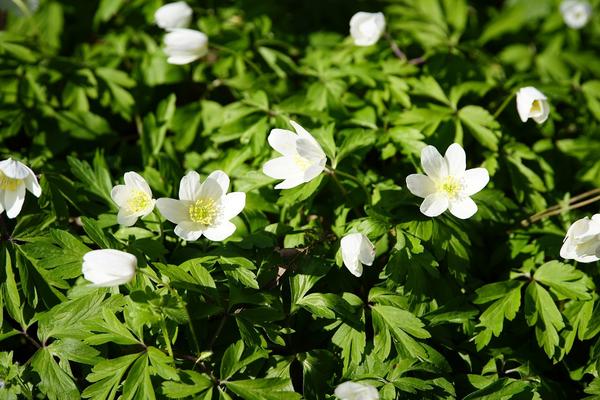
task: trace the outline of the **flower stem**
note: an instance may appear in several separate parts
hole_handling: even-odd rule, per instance
[[[384,32],[384,36],[388,42],[392,51],[400,60],[404,61],[408,60],[405,54],[398,46],[394,40],[392,38],[388,31]]]
[[[509,96],[507,96],[503,102],[496,111],[493,116],[495,120],[496,119],[497,119],[502,112],[507,106],[515,95],[515,94],[514,90]]]
[[[537,213],[521,221],[521,225],[526,227],[535,222],[551,216],[560,214],[566,211],[582,207],[594,202],[600,200],[600,188],[596,188],[575,196],[564,206],[560,204],[555,205]]]
[[[161,329],[165,343],[166,344],[168,353],[171,358],[173,358],[173,352],[172,347],[167,328],[165,318],[166,317],[162,316],[160,321]]]
[[[154,215],[155,214],[158,221],[159,230],[159,234],[162,241],[164,237],[163,222],[159,213],[157,210],[156,206],[153,211]]]

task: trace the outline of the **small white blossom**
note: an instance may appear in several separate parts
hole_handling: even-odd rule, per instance
[[[368,238],[363,233],[352,233],[343,237],[340,244],[343,261],[348,270],[355,276],[360,277],[363,272],[363,264],[366,265],[371,266],[375,257],[375,250],[374,246]]]
[[[111,249],[102,249],[88,252],[84,255],[83,260],[82,272],[85,279],[92,282],[95,287],[108,287],[115,286],[127,283],[131,281],[135,275],[137,263],[137,258],[133,255],[122,251]]]
[[[600,260],[600,214],[595,214],[591,219],[587,217],[580,219],[572,224],[569,228],[565,237],[563,245],[560,251],[560,256],[566,259],[573,259],[579,262],[586,263],[596,262]]]
[[[340,400],[379,400],[379,394],[376,388],[370,385],[366,384],[356,383],[351,381],[347,381],[337,386],[334,393]]]
[[[433,145],[425,147],[421,153],[421,162],[423,169],[427,175],[419,174],[411,174],[406,179],[407,187],[411,193],[424,199],[420,207],[421,212],[425,215],[431,217],[438,216],[448,209],[456,218],[467,219],[474,215],[477,210],[477,205],[470,197],[484,188],[489,181],[488,171],[484,168],[475,168],[466,170],[466,156],[462,147],[455,143],[447,148],[444,158]]]
[[[41,188],[35,175],[32,170],[21,162],[9,158],[0,162],[0,213],[6,211],[8,218],[15,218],[20,212],[24,203],[26,190],[27,190],[37,197],[41,196]]]
[[[170,221],[176,224],[175,234],[187,241],[196,241],[203,235],[211,241],[223,241],[234,233],[236,227],[230,220],[239,214],[245,206],[245,193],[241,192],[227,193],[230,181],[228,176],[222,171],[215,171],[210,174],[205,181],[201,183],[199,174],[192,170],[181,179],[179,191],[179,200],[167,198],[161,198],[157,200],[157,206],[160,212]]]
[[[177,2],[169,3],[156,10],[154,17],[156,23],[161,29],[170,30],[180,28],[187,28],[191,21],[193,12],[190,6],[184,1],[179,1]]]
[[[125,185],[118,185],[114,186],[111,192],[111,196],[113,200],[119,207],[117,218],[119,224],[125,226],[130,226],[134,225],[138,218],[142,218],[149,214],[153,211],[155,205],[155,201],[152,197],[152,193],[149,186],[142,176],[134,172],[126,172],[124,176]]]
[[[179,28],[173,30],[166,34],[163,40],[165,53],[168,57],[167,62],[171,64],[181,65],[190,63],[207,54],[208,50],[208,37],[202,32],[196,30]]]
[[[546,121],[550,111],[547,97],[537,89],[533,87],[524,87],[517,92],[516,99],[518,113],[522,122],[526,122],[528,118],[532,118],[536,123],[540,124]]]
[[[268,176],[277,179],[283,179],[283,181],[275,186],[275,189],[288,189],[310,181],[319,175],[324,170],[327,159],[325,154],[319,144],[310,133],[294,121],[289,121],[297,133],[282,129],[274,129],[269,133],[268,141],[272,148],[283,155],[282,157],[276,158],[267,162],[263,167],[263,172]]]
[[[567,26],[573,29],[580,29],[586,25],[590,19],[592,14],[592,7],[588,1],[574,0],[564,0],[560,6],[560,11]]]
[[[385,19],[383,13],[379,12],[375,13],[362,12],[358,12],[353,15],[350,21],[350,33],[354,41],[354,44],[358,46],[369,46],[374,44],[379,40],[385,29]]]

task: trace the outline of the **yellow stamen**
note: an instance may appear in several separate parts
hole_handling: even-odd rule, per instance
[[[541,113],[542,111],[542,103],[538,100],[534,100],[531,107],[530,112],[531,113]]]
[[[216,203],[213,199],[209,198],[202,198],[195,201],[189,208],[189,216],[191,221],[205,225],[211,225],[217,217],[218,212],[218,208]]]
[[[462,184],[452,176],[448,176],[439,186],[440,190],[445,191],[448,196],[452,198],[457,197],[461,193],[462,189]]]
[[[15,191],[19,185],[22,181],[23,180],[11,178],[7,176],[1,171],[0,172],[0,189],[2,190]]]
[[[146,209],[150,205],[151,199],[149,195],[143,191],[138,189],[133,191],[127,201],[127,208],[134,213],[140,212]]]

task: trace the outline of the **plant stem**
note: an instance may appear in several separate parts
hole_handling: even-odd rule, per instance
[[[497,119],[502,112],[510,102],[515,95],[515,94],[514,90],[510,95],[506,97],[506,98],[493,115],[494,119]]]
[[[173,352],[172,347],[167,328],[166,323],[164,316],[162,316],[161,321],[161,329],[165,343],[167,347],[167,350],[170,357],[173,358]]]
[[[384,32],[384,36],[389,43],[390,47],[392,51],[400,60],[404,61],[408,60],[405,54],[398,46],[395,41],[391,38],[391,37],[388,31]]]
[[[569,203],[564,206],[557,204],[533,215],[521,221],[521,226],[526,226],[550,216],[557,215],[569,210],[579,208],[600,200],[600,195],[595,195],[600,193],[600,188],[596,188],[575,196],[570,199]],[[594,195],[596,196],[589,198]]]

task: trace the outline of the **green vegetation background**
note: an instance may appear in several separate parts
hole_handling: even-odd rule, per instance
[[[598,211],[597,202],[528,224],[527,217],[600,185],[600,17],[578,31],[566,27],[554,0],[473,1],[459,0],[380,1],[306,0],[189,1],[194,10],[193,27],[208,34],[212,50],[205,58],[186,66],[169,66],[160,48],[163,33],[152,21],[160,0],[43,1],[29,18],[2,11],[0,23],[0,154],[25,161],[39,175],[44,192],[38,201],[30,195],[16,221],[2,216],[0,352],[0,398],[107,399],[197,398],[202,399],[327,399],[336,385],[347,380],[366,381],[378,387],[382,399],[567,399],[600,397],[600,317],[596,287],[600,279],[597,264],[560,263],[558,252],[569,223]],[[151,216],[131,228],[118,228],[109,189],[130,169],[144,174],[156,197],[176,196],[180,177],[189,169],[205,175],[222,168],[248,200],[234,236],[225,243],[177,241],[171,224]],[[464,145],[470,166],[484,165],[492,175],[489,186],[475,197],[480,212],[465,222],[446,214],[433,220],[420,214],[417,199],[404,188],[405,176],[418,170],[420,150],[428,143],[442,150],[455,141]],[[270,128],[287,128],[292,117],[317,137],[339,175],[324,175],[296,189],[277,192],[260,168],[273,155],[265,140]],[[92,248],[118,248],[138,255],[140,270],[134,282],[116,289],[90,289],[81,276],[81,256]],[[347,22],[356,11],[384,11],[390,36],[413,62],[398,60],[385,39],[366,49],[351,45]],[[341,264],[338,239],[352,227],[364,232],[376,243],[378,256],[361,278],[354,278]],[[549,120],[542,125],[518,120],[513,94],[521,87],[531,85],[546,93],[552,106]]]

